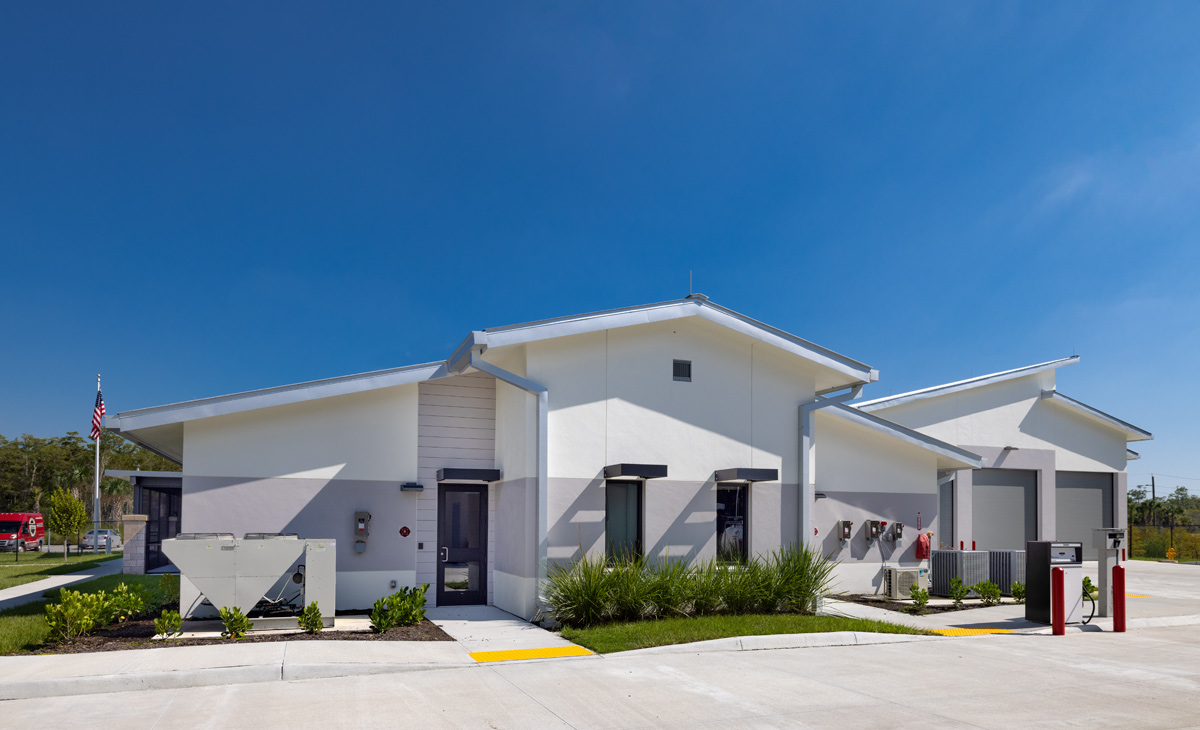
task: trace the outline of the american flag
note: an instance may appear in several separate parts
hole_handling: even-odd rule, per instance
[[[106,412],[105,407],[100,390],[98,389],[92,418],[91,437],[98,440],[102,431],[102,419]]]

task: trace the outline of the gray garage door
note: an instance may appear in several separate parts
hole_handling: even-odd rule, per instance
[[[994,469],[984,469],[972,472],[972,530],[977,549],[984,550],[1013,549],[1025,549],[1027,541],[1037,540],[1037,471]]]
[[[1083,542],[1084,560],[1097,560],[1097,551],[1092,545],[1094,528],[1113,526],[1113,474],[1105,472],[1056,472],[1056,540]]]

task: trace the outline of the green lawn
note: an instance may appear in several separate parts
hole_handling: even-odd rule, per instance
[[[828,616],[812,616],[792,614],[747,614],[680,618],[609,624],[587,629],[563,628],[562,635],[569,640],[599,653],[609,653],[644,648],[739,636],[850,631],[923,635],[927,632],[881,621]]]
[[[46,642],[49,634],[45,621],[45,605],[58,600],[59,588],[43,593],[44,600],[35,601],[0,612],[0,655],[37,648]],[[67,589],[88,593],[102,590],[110,592],[120,583],[139,584],[148,589],[156,588],[161,577],[157,575],[129,575],[113,574],[66,587]]]
[[[13,557],[17,553],[0,553],[0,589],[7,588],[39,580],[49,576],[73,572],[86,569],[106,561],[121,558],[122,554],[118,551],[107,555],[102,553],[95,556],[87,554],[70,556],[65,561],[62,554],[39,552],[27,552],[19,554],[19,559]]]

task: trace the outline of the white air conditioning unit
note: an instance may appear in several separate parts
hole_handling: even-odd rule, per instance
[[[923,590],[929,590],[929,580],[925,571],[917,568],[884,567],[883,571],[884,585],[884,592],[890,599],[906,599],[911,598],[910,592],[913,585]]]

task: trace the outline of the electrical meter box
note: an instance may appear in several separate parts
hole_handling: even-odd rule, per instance
[[[1126,547],[1124,530],[1119,528],[1103,528],[1094,531],[1094,547],[1100,550],[1118,550]]]
[[[354,513],[354,527],[355,553],[363,553],[366,549],[366,545],[369,535],[369,524],[371,520],[371,516],[369,512],[360,511]]]
[[[853,521],[847,520],[842,520],[838,522],[838,529],[840,540],[847,543],[851,538]]]
[[[867,522],[866,535],[868,542],[878,538],[880,534],[881,524],[879,520],[869,520]]]
[[[893,523],[893,539],[897,541],[902,539],[904,527],[904,523],[898,521]]]

